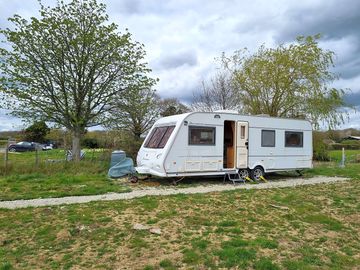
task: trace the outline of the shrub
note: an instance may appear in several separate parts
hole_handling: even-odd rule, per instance
[[[97,139],[95,138],[84,138],[82,141],[82,145],[83,147],[92,149],[99,148],[99,144]]]
[[[313,136],[313,159],[319,161],[329,161],[330,159],[328,148],[328,146],[323,142],[323,138],[317,133],[314,133]]]

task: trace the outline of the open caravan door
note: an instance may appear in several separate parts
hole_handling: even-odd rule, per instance
[[[248,128],[248,122],[237,122],[236,133],[236,162],[236,167],[239,168],[247,168],[248,166],[248,133],[249,135]]]

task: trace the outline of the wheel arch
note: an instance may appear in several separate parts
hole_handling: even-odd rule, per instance
[[[262,167],[262,168],[264,171],[265,172],[267,171],[266,168],[265,164],[262,162],[256,162],[250,165],[252,166],[249,166],[249,169],[252,170],[256,167],[258,166]]]

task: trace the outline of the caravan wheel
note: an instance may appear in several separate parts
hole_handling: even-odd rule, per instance
[[[138,177],[134,175],[130,175],[128,178],[131,183],[137,183],[139,181]]]
[[[260,166],[255,167],[252,171],[251,169],[251,178],[256,181],[260,181],[262,176],[263,178],[265,174],[264,171],[264,169]]]
[[[249,170],[247,169],[240,169],[239,172],[238,172],[241,179],[246,180],[246,178],[250,177],[249,176]]]

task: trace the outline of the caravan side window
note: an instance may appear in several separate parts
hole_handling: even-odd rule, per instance
[[[285,147],[303,147],[303,132],[297,132],[289,131],[285,131]]]
[[[275,147],[275,130],[262,130],[261,133],[261,146],[264,147]]]
[[[215,132],[216,128],[214,127],[207,127],[193,126],[189,126],[189,145],[215,145]]]
[[[176,126],[166,126],[164,127],[157,127],[153,129],[144,146],[144,147],[149,148],[164,148],[175,127]]]

